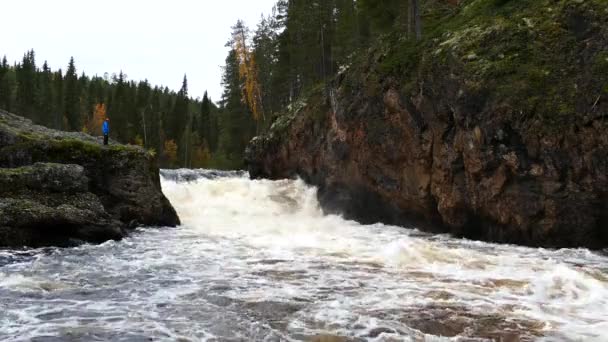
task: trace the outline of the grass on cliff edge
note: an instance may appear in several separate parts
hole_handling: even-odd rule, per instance
[[[382,38],[374,50],[379,60],[377,80],[395,76],[402,83],[405,93],[417,92],[419,79],[444,74],[455,74],[466,86],[468,92],[491,98],[496,102],[506,102],[520,120],[535,120],[542,129],[552,130],[566,123],[586,121],[606,114],[590,112],[597,98],[608,96],[608,0],[464,0],[458,8],[436,0],[423,2],[423,19],[424,35],[422,41],[418,42],[405,38],[402,32],[394,32]],[[360,79],[353,82],[362,82],[372,95],[378,91],[377,85]],[[353,64],[362,66],[370,58],[361,53]],[[351,72],[350,77],[358,78],[361,72]]]
[[[145,154],[149,158],[155,158],[155,152],[151,151],[147,151],[137,146],[120,144],[113,144],[104,146],[98,142],[68,137],[64,138],[58,138],[34,132],[20,132],[18,136],[21,142],[5,147],[7,150],[11,149],[17,151],[21,149],[36,151],[42,148],[42,152],[47,155],[48,159],[58,161],[67,160],[71,160],[80,156],[85,156],[99,158],[106,152],[111,153],[122,153],[131,155],[134,157]]]

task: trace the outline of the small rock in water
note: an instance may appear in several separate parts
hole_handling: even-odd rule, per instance
[[[394,334],[395,332],[395,331],[389,328],[380,327],[372,329],[368,335],[368,337],[372,338],[376,338],[385,333],[390,334]]]

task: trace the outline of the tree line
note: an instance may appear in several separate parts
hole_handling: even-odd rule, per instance
[[[240,20],[233,27],[222,77],[223,95],[217,106],[205,93],[202,99],[193,99],[188,92],[188,83],[185,75],[180,91],[176,92],[161,86],[153,86],[146,80],[137,82],[129,79],[124,73],[90,77],[83,73],[79,75],[73,58],[69,61],[65,74],[61,69],[52,71],[45,61],[41,67],[37,66],[34,50],[27,52],[19,63],[9,65],[5,56],[0,65],[0,107],[24,116],[49,127],[72,131],[84,131],[98,136],[103,118],[109,117],[111,121],[111,138],[124,143],[136,144],[157,151],[163,167],[194,167],[239,168],[243,166],[243,152],[250,139],[268,129],[278,114],[286,110],[310,89],[325,85],[356,52],[367,48],[382,33],[396,31],[412,39],[420,39],[422,30],[419,0],[278,0],[271,14],[263,17],[253,31]]]
[[[111,124],[111,138],[123,143],[136,144],[158,152],[163,167],[211,167],[219,158],[213,156],[222,154],[218,147],[219,135],[218,121],[219,110],[206,93],[201,100],[189,97],[186,75],[180,90],[176,92],[161,86],[152,86],[147,80],[139,81],[128,80],[125,73],[90,77],[83,73],[78,74],[74,59],[70,59],[65,74],[61,68],[53,72],[45,61],[41,68],[36,65],[35,51],[27,51],[19,63],[9,64],[5,55],[0,64],[0,108],[10,111],[31,119],[36,123],[60,130],[88,132],[93,135],[101,135],[101,124],[107,116]]]
[[[230,47],[226,62],[223,79],[224,91],[220,105],[226,115],[226,121],[230,128],[230,155],[241,155],[246,143],[250,138],[267,130],[277,115],[290,107],[310,89],[327,85],[329,80],[339,71],[341,65],[348,63],[354,52],[366,50],[381,34],[393,32],[413,40],[420,40],[422,35],[422,20],[420,0],[326,0],[320,1],[298,0],[279,0],[274,7],[271,15],[263,16],[253,31],[240,20],[232,27],[232,35],[226,46]]]

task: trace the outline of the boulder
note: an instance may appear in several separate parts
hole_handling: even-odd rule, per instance
[[[113,143],[109,146],[103,146],[100,139],[82,133],[62,132],[35,125],[31,121],[0,110],[0,246],[9,247],[59,245],[73,245],[84,241],[98,243],[112,239],[117,240],[125,236],[134,228],[140,226],[177,226],[180,222],[175,210],[162,193],[157,163],[154,155],[141,148]]]

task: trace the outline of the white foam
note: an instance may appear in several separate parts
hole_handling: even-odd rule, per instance
[[[183,338],[195,340],[220,339],[272,339],[293,340],[295,336],[311,336],[325,333],[365,339],[375,329],[387,330],[375,340],[447,340],[423,334],[409,327],[407,316],[445,308],[464,318],[494,316],[505,321],[528,322],[549,340],[594,340],[608,335],[608,277],[606,273],[608,258],[582,249],[554,251],[452,239],[446,236],[430,237],[413,230],[379,224],[366,226],[334,216],[324,216],[316,199],[316,189],[306,186],[301,180],[269,181],[251,181],[236,173],[223,178],[203,171],[179,171],[185,174],[161,180],[163,189],[182,219],[183,226],[173,229],[142,229],[138,234],[123,241],[36,254],[31,260],[0,267],[0,303],[14,303],[8,310],[0,311],[0,339],[17,340],[14,336],[63,336],[67,328],[85,334],[90,330],[112,340],[111,332],[138,333],[160,340]],[[273,328],[267,321],[284,321],[284,328]],[[283,306],[296,308],[282,312]]]
[[[237,240],[253,248],[261,248],[274,257],[299,260],[318,259],[329,263],[342,262],[379,264],[388,275],[377,280],[383,285],[373,294],[363,292],[355,301],[345,301],[341,307],[314,313],[313,317],[327,319],[332,316],[339,322],[340,313],[349,312],[356,306],[372,306],[381,309],[395,309],[438,302],[471,306],[483,313],[492,313],[540,321],[568,336],[590,336],[587,332],[591,326],[601,334],[608,334],[604,322],[608,321],[608,312],[605,308],[608,300],[608,284],[585,274],[584,270],[563,262],[559,252],[510,246],[499,246],[477,242],[457,241],[446,237],[436,240],[411,236],[412,231],[383,225],[365,226],[333,216],[323,216],[317,202],[315,189],[308,187],[301,181],[251,181],[241,178],[188,183],[163,182],[163,186],[166,194],[176,206],[184,224],[205,234]],[[433,291],[444,291],[450,294],[448,299],[425,298],[424,294]],[[597,256],[585,250],[577,250],[576,254],[584,259]],[[266,292],[264,298],[272,298],[277,292]]]
[[[47,292],[65,288],[65,284],[48,280],[38,277],[30,277],[19,274],[7,274],[0,272],[0,288],[23,292]]]

